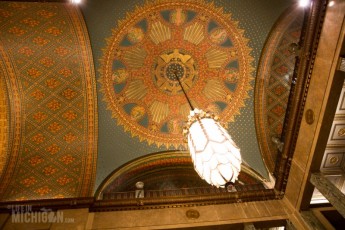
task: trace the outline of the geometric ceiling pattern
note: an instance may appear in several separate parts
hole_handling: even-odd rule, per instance
[[[264,47],[258,68],[255,90],[255,120],[258,140],[261,148],[261,153],[270,172],[274,173],[278,152],[277,146],[272,140],[272,138],[281,138],[290,91],[295,64],[296,57],[298,51],[297,48],[300,38],[303,20],[303,10],[295,6],[288,9],[277,21],[268,38]]]
[[[231,19],[230,14],[225,14],[221,8],[216,8],[213,3],[208,3],[201,1],[160,1],[148,3],[127,14],[126,18],[119,23],[112,36],[108,40],[108,45],[102,58],[101,77],[102,90],[107,104],[118,124],[123,126],[133,136],[138,136],[140,141],[146,140],[149,144],[163,145],[168,148],[172,146],[176,148],[184,144],[182,131],[188,116],[190,108],[177,79],[179,79],[193,106],[217,114],[223,123],[234,122],[234,116],[240,114],[240,108],[245,106],[244,102],[248,97],[248,91],[251,87],[252,73],[254,69],[251,65],[253,59],[250,55],[250,50],[247,44],[249,40],[244,37],[244,31],[238,28],[238,22]]]
[[[50,198],[79,197],[92,195],[95,174],[97,154],[97,122],[94,66],[86,29],[82,16],[78,8],[69,5],[57,3],[28,3],[0,2],[0,68],[1,78],[5,79],[7,87],[10,119],[8,125],[9,142],[6,153],[11,154],[3,168],[0,187],[0,199],[5,200],[39,199]]]

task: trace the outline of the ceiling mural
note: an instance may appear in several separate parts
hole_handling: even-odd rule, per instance
[[[274,23],[281,14],[292,2],[281,0],[274,1],[268,0],[257,1],[245,0],[228,0],[201,1],[183,0],[179,1],[165,0],[146,1],[142,0],[122,1],[111,1],[105,0],[97,1],[89,0],[81,7],[88,30],[95,63],[97,83],[99,128],[97,170],[95,189],[114,170],[127,162],[151,153],[172,150],[186,150],[181,132],[189,110],[188,104],[174,76],[175,70],[194,106],[219,113],[234,141],[240,147],[243,160],[263,176],[268,176],[260,154],[254,118],[254,90],[257,65],[266,39]]]
[[[58,3],[26,3],[0,2],[0,66],[2,75],[7,83],[11,118],[10,132],[11,138],[7,151],[12,154],[5,164],[1,180],[0,199],[5,200],[20,200],[88,196],[92,195],[95,176],[97,153],[97,117],[96,90],[94,82],[95,77],[92,57],[86,28],[80,11],[75,7]]]
[[[263,51],[257,73],[257,82],[255,90],[255,120],[257,128],[258,139],[262,150],[261,153],[270,172],[274,172],[274,168],[276,163],[278,153],[278,149],[271,138],[276,138],[280,139],[282,132],[285,116],[286,107],[288,103],[292,78],[295,62],[295,58],[297,54],[303,20],[303,10],[297,7],[292,7],[287,10],[279,19],[276,23],[268,38]]]
[[[125,164],[153,153],[175,151],[185,152],[186,148],[182,132],[189,110],[188,104],[175,77],[179,78],[194,106],[218,114],[241,151],[245,167],[250,166],[254,172],[267,178],[267,171],[260,154],[254,118],[254,92],[256,69],[265,40],[277,18],[290,3],[284,0],[270,1],[228,0],[177,0],[129,1],[87,0],[84,5],[76,6],[59,2],[0,2],[0,61],[1,87],[5,88],[0,97],[1,121],[0,139],[9,140],[0,147],[0,200],[22,200],[79,197],[92,196],[94,191],[111,172]],[[179,177],[190,174],[192,169],[190,165],[179,173]],[[168,175],[175,166],[171,166],[163,175]],[[158,169],[162,162],[158,161],[152,167]],[[242,181],[247,175],[245,171],[242,175]],[[176,177],[173,182],[181,185]],[[272,123],[272,129],[278,130],[276,126]],[[139,178],[132,177],[131,182]]]
[[[184,143],[182,130],[190,109],[187,101],[177,80],[179,78],[193,106],[216,113],[224,123],[233,122],[236,115],[240,114],[240,108],[245,106],[244,100],[248,98],[248,92],[251,88],[250,81],[253,80],[252,73],[253,72],[251,50],[248,46],[248,39],[244,37],[244,31],[238,28],[238,22],[234,20],[220,8],[215,7],[213,3],[207,3],[203,1],[158,1],[154,3],[149,3],[129,13],[125,19],[121,21],[109,39],[102,59],[101,76],[102,91],[109,109],[120,125],[133,136],[138,136],[141,141],[146,141],[150,144],[178,147]]]

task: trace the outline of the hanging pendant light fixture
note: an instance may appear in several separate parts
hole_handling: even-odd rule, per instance
[[[213,114],[194,108],[191,103],[187,95],[177,74],[174,74],[188,102],[191,109],[187,124],[183,131],[184,134],[187,138],[189,151],[196,171],[202,179],[203,179],[208,183],[217,187],[224,187],[227,182],[234,182],[237,180],[241,167],[242,160],[241,159],[240,150],[236,145],[226,130],[222,127],[218,121],[218,117]]]

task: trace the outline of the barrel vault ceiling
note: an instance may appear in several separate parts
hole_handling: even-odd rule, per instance
[[[179,1],[161,0],[151,1],[86,0],[78,7],[64,1],[32,2],[0,1],[0,117],[1,121],[0,172],[0,200],[21,200],[93,196],[96,190],[109,174],[128,162],[153,153],[168,151],[185,151],[186,148],[181,131],[187,116],[189,108],[180,88],[171,73],[171,68],[178,68],[181,79],[194,106],[217,113],[240,149],[245,163],[263,178],[268,178],[268,171],[273,172],[277,148],[270,139],[281,135],[294,64],[294,54],[291,50],[291,43],[298,43],[303,17],[300,10],[291,8],[295,1],[277,0],[253,1],[249,0]]]

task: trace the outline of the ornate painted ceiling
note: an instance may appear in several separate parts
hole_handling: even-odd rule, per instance
[[[257,70],[255,93],[255,119],[257,130],[257,134],[261,148],[261,152],[264,156],[265,162],[270,172],[273,172],[278,156],[277,146],[272,140],[272,138],[280,138],[282,134],[286,109],[290,94],[290,90],[292,83],[292,79],[296,58],[297,48],[301,33],[304,13],[298,8],[292,8],[282,14],[271,31],[266,41]]]
[[[7,131],[7,144],[5,154],[6,158],[1,177],[0,192],[3,200],[20,200],[83,196],[87,196],[92,193],[95,176],[97,153],[97,103],[93,61],[91,56],[88,36],[81,12],[77,8],[57,3],[46,4],[32,3],[0,2],[1,10],[0,24],[1,42],[0,50],[1,60],[1,77],[7,86],[6,97],[10,109],[4,111],[8,126]]]
[[[190,85],[187,93],[196,105],[209,109],[220,110],[228,124],[230,133],[239,147],[245,161],[263,175],[268,176],[261,159],[254,122],[254,93],[256,70],[263,46],[272,27],[280,15],[291,3],[284,1],[263,1],[253,3],[253,1],[213,1],[211,5],[203,1],[183,1],[176,6],[163,1],[159,4],[145,4],[145,1],[133,1],[129,3],[104,1],[100,4],[90,1],[82,8],[88,27],[99,81],[98,87],[103,91],[98,93],[99,99],[99,115],[99,154],[96,180],[98,184],[114,169],[128,161],[149,153],[176,149],[177,143],[181,143],[182,136],[174,133],[183,123],[188,106],[180,91],[175,91],[176,83],[168,77],[169,66],[175,63],[170,59],[175,55],[181,57],[188,56],[187,63],[175,64],[182,67],[184,76],[190,73],[190,78],[186,77],[186,83]],[[210,65],[207,55],[215,51],[215,57],[220,57],[221,68]],[[226,99],[227,95],[234,100],[240,95],[249,96],[232,104]],[[217,31],[223,31],[222,40],[213,41],[209,38],[216,35]],[[192,43],[187,36],[200,36],[200,49],[195,49],[197,40],[191,37]],[[239,70],[241,78],[238,83],[230,79]],[[126,62],[136,56],[135,66],[127,66]],[[186,33],[192,28],[197,32],[200,25],[201,35]],[[160,37],[159,32],[163,29],[171,32],[164,35]],[[158,110],[161,115],[154,117],[149,114]],[[130,116],[139,111],[141,115],[135,119]],[[140,54],[145,56],[144,64],[140,62]],[[237,51],[234,57],[226,51]],[[217,87],[216,91],[206,90],[210,87]],[[168,82],[173,84],[170,89],[165,86]],[[155,119],[157,126],[150,126]],[[114,101],[115,96],[123,102]],[[153,138],[151,128],[156,130]],[[177,149],[185,149],[180,144]],[[223,80],[212,81],[219,77]],[[138,82],[142,88],[136,88]],[[124,82],[129,84],[124,89]],[[156,31],[157,39],[152,31]],[[175,15],[181,15],[177,20]],[[226,56],[220,56],[223,51]],[[100,38],[100,33],[105,39]]]
[[[293,66],[293,56],[288,50],[288,44],[298,41],[300,21],[295,24],[279,19],[285,23],[274,26],[279,17],[292,3],[284,0],[274,1],[270,0],[256,1],[245,0],[185,1],[128,1],[88,0],[79,8],[69,4],[57,3],[34,3],[0,2],[0,78],[1,137],[3,141],[0,147],[0,198],[4,200],[91,196],[104,179],[112,172],[128,162],[150,154],[170,150],[185,151],[186,147],[181,133],[189,108],[172,71],[176,69],[184,87],[194,106],[217,113],[238,146],[246,164],[266,178],[267,171],[262,159],[264,154],[269,160],[267,167],[272,171],[275,154],[270,138],[280,134],[289,87],[289,79]],[[265,51],[266,65],[260,64],[260,73],[257,77],[261,53],[272,28],[285,35],[270,41],[271,47],[266,45]],[[264,104],[257,104],[262,98],[269,99]],[[189,171],[188,166],[181,174]],[[269,112],[272,116],[267,118]]]
[[[245,106],[244,101],[249,97],[248,92],[251,88],[250,83],[253,79],[252,75],[253,69],[251,65],[253,59],[250,55],[250,50],[247,44],[248,40],[243,35],[244,31],[237,28],[237,22],[231,20],[230,15],[220,14],[213,5],[199,2],[177,2],[173,4],[168,2],[159,4],[153,3],[137,9],[118,25],[109,41],[103,57],[100,80],[107,104],[120,125],[133,136],[138,136],[139,140],[158,146],[178,148],[184,144],[182,131],[186,118],[189,114],[190,108],[177,79],[179,78],[193,106],[218,114],[224,123],[233,122],[235,115],[240,115],[240,109]]]

